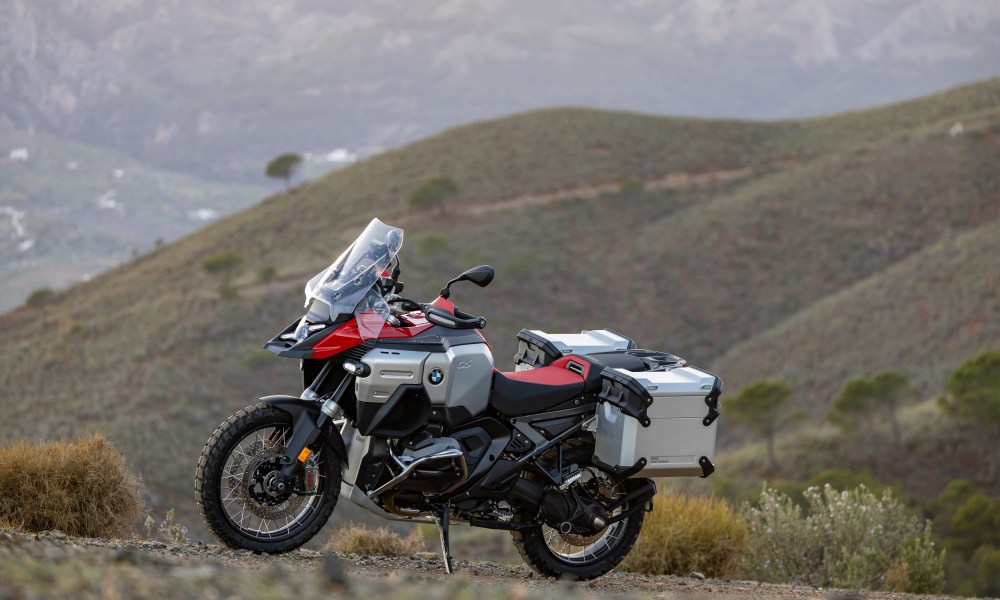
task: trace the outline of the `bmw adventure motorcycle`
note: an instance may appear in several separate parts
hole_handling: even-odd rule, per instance
[[[667,353],[637,349],[631,340],[609,329],[556,335],[522,329],[514,372],[499,372],[482,333],[486,319],[459,310],[449,299],[452,285],[465,280],[484,288],[494,279],[493,267],[478,266],[449,281],[434,301],[421,304],[401,296],[399,252],[404,232],[375,219],[340,257],[305,285],[306,313],[264,346],[275,354],[300,360],[304,391],[298,396],[268,396],[231,416],[217,428],[203,449],[196,471],[196,500],[206,523],[225,545],[256,552],[283,553],[302,546],[325,525],[340,497],[387,519],[438,524],[445,570],[452,572],[448,532],[450,522],[510,531],[522,558],[541,575],[583,580],[604,575],[622,561],[635,543],[657,490],[650,476],[710,475],[722,380]]]

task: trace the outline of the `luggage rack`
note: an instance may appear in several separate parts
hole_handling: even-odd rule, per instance
[[[647,367],[648,371],[667,371],[675,368],[687,366],[686,360],[674,355],[665,352],[640,349],[631,349],[622,351],[622,352],[636,357],[642,360]]]

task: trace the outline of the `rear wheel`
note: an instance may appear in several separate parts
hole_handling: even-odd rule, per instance
[[[612,517],[625,513],[623,518],[587,535],[572,533],[563,533],[548,524],[542,524],[532,529],[512,532],[515,544],[524,561],[537,572],[545,576],[576,580],[588,580],[604,575],[620,563],[633,547],[641,529],[645,513],[643,509],[625,504],[608,515]],[[579,464],[584,476],[577,485],[606,507],[638,486],[638,481],[623,479],[588,462],[593,450],[591,445],[580,445],[566,450],[564,458],[567,462]]]
[[[217,537],[228,546],[257,552],[282,553],[301,547],[323,527],[336,505],[341,483],[341,463],[331,445],[322,439],[309,447],[312,452],[306,461],[302,473],[289,490],[281,494],[268,493],[268,479],[276,476],[287,440],[291,437],[292,421],[290,414],[261,402],[240,411],[221,424],[208,441],[199,460],[195,478],[196,499],[205,522]]]

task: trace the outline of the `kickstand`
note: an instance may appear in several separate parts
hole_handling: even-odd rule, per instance
[[[449,535],[449,509],[447,504],[441,506],[439,513],[434,516],[434,520],[438,527],[440,535],[440,539],[445,567],[447,573],[452,575],[453,571],[452,558],[450,554]]]

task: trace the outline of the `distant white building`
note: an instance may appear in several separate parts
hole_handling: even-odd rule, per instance
[[[214,209],[206,208],[203,208],[195,210],[189,212],[189,217],[194,220],[203,221],[209,221],[218,218],[220,213]]]
[[[8,156],[11,161],[25,162],[29,160],[30,156],[29,150],[23,147],[19,147],[14,149],[10,151]]]
[[[958,122],[953,125],[949,130],[949,134],[951,138],[956,138],[962,136],[964,133],[964,128],[962,123]]]

